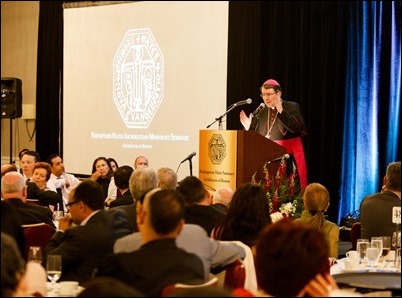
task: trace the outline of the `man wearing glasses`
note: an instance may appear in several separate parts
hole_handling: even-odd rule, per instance
[[[287,151],[295,160],[300,180],[300,184],[303,190],[307,185],[307,170],[302,141],[301,137],[308,134],[301,111],[298,103],[289,101],[285,101],[281,98],[282,92],[280,84],[275,79],[269,79],[260,87],[261,95],[265,105],[261,105],[256,111],[247,116],[243,110],[240,113],[240,120],[243,126],[247,130],[253,130],[266,137],[285,147]]]
[[[92,279],[103,257],[113,252],[113,246],[116,239],[131,233],[131,226],[126,217],[123,210],[118,210],[112,214],[107,213],[104,209],[104,200],[103,191],[100,185],[96,182],[88,179],[82,182],[70,190],[67,206],[69,213],[59,221],[59,227],[45,248],[45,256],[49,255],[58,254],[62,256],[62,274],[59,281],[77,281],[81,284]],[[46,264],[45,259],[42,263]]]

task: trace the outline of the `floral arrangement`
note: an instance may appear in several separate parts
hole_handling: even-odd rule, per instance
[[[296,165],[292,163],[293,170],[290,175],[287,174],[286,159],[284,158],[280,161],[280,165],[275,176],[271,175],[270,174],[267,168],[267,163],[265,164],[263,169],[264,179],[259,182],[255,181],[256,172],[252,178],[252,182],[261,184],[265,188],[269,205],[269,211],[272,222],[276,222],[284,217],[300,218],[303,209],[302,192],[297,179]]]

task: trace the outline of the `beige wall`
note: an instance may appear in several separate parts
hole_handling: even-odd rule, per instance
[[[36,103],[36,79],[37,57],[38,20],[39,16],[39,1],[1,1],[1,77],[15,77],[22,80],[22,89],[23,119],[29,111]],[[15,119],[11,121],[8,119],[1,119],[1,155],[2,163],[10,161],[10,122],[12,122],[13,133],[12,136],[12,151],[13,160],[18,161],[18,152],[24,148],[35,150],[35,120]]]

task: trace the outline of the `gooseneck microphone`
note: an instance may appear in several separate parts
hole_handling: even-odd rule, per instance
[[[180,162],[183,163],[188,160],[189,160],[196,155],[196,152],[193,152],[187,156],[183,161]]]
[[[285,155],[284,153],[284,155],[277,158],[271,160],[267,162],[267,164],[271,164],[270,163],[284,159],[289,159],[290,157],[290,155],[286,153]]]
[[[252,111],[252,115],[254,116],[257,116],[265,106],[265,103],[261,103],[253,113]]]
[[[247,104],[251,104],[252,103],[252,99],[250,98],[248,98],[248,99],[240,101],[232,105],[234,106],[238,106]]]

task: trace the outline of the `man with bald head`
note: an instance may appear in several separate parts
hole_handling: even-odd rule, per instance
[[[26,203],[27,192],[27,188],[24,176],[18,172],[13,171],[7,173],[3,176],[1,182],[1,188],[2,198],[7,201],[15,207],[18,211],[21,221],[22,225],[31,224],[41,223],[43,222],[50,225],[55,229],[56,228],[52,220],[52,213],[49,208],[30,204]]]

